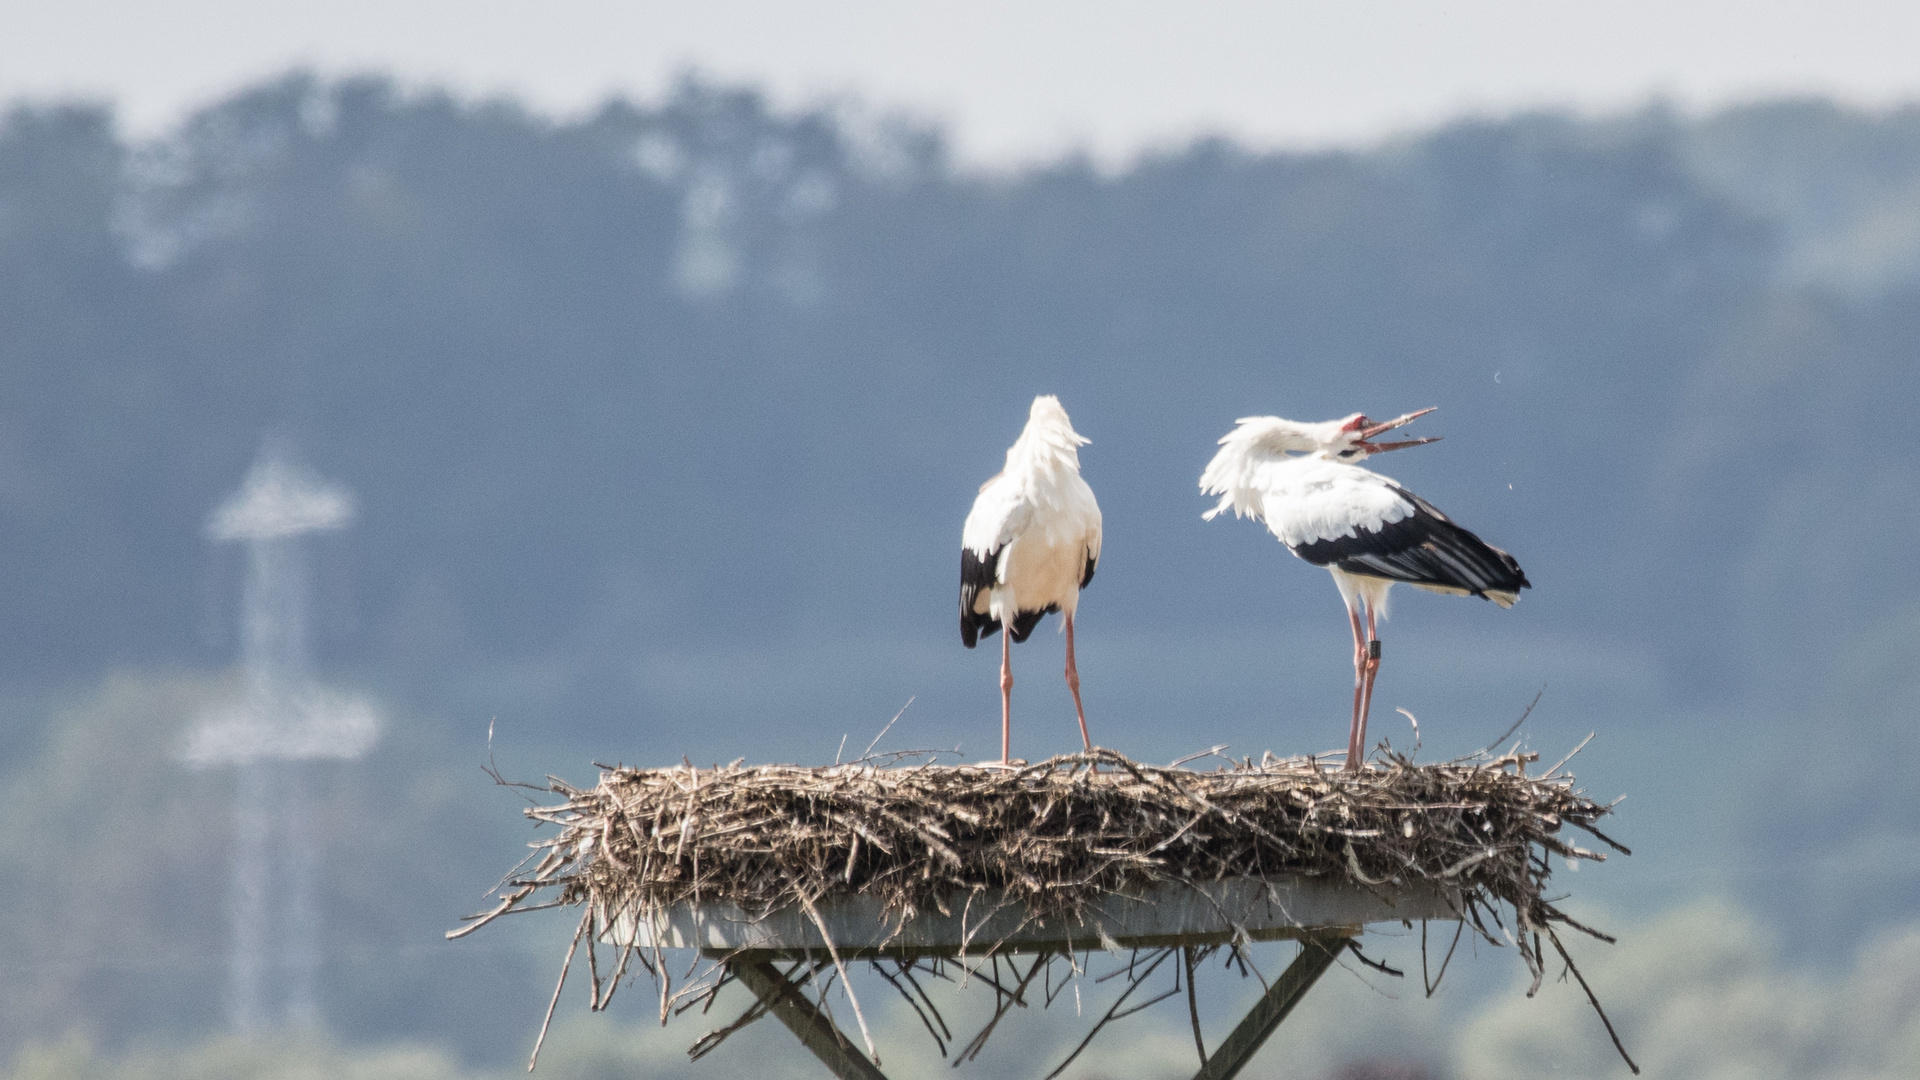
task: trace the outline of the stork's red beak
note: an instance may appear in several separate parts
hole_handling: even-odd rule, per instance
[[[1356,444],[1371,453],[1380,453],[1439,441],[1439,437],[1429,437],[1381,443],[1375,443],[1368,441],[1378,435],[1403,426],[1418,418],[1434,411],[1437,406],[1408,413],[1388,421],[1367,424],[1360,429]]]
[[[1442,437],[1435,436],[1381,443],[1372,443],[1363,441],[1357,444],[1363,447],[1370,453],[1374,454],[1422,445],[1440,441]]]

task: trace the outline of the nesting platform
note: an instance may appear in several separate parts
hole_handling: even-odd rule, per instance
[[[1203,1080],[1233,1077],[1318,977],[1369,923],[1458,920],[1497,945],[1511,942],[1538,978],[1543,936],[1564,956],[1554,925],[1579,926],[1543,896],[1553,857],[1603,859],[1566,836],[1569,825],[1617,848],[1594,824],[1610,808],[1586,798],[1558,768],[1527,776],[1535,755],[1514,753],[1426,765],[1391,756],[1352,773],[1311,759],[1215,759],[1216,769],[1148,765],[1102,749],[1026,765],[950,765],[922,756],[821,767],[603,768],[596,786],[545,785],[560,801],[525,811],[554,829],[501,888],[499,903],[453,937],[515,910],[578,904],[582,911],[567,964],[584,943],[596,1008],[604,1007],[636,959],[659,984],[662,1020],[690,994],[707,1002],[729,980],[748,986],[758,1001],[740,1020],[694,1045],[696,1058],[759,1015],[776,1015],[842,1079],[879,1080],[881,1072],[813,1001],[853,962],[867,962],[913,1005],[944,1055],[953,1036],[912,974],[1007,960],[1007,980],[989,979],[999,1005],[993,1022],[958,1053],[966,1061],[1046,965],[1045,996],[1052,999],[1053,960],[1091,953],[1129,952],[1156,967],[1177,954],[1185,964],[1189,1007],[1195,958],[1220,952],[1247,971],[1241,946],[1254,940],[1299,939],[1302,950],[1229,1037],[1209,1054],[1193,1017]],[[709,982],[673,995],[662,950],[695,949],[711,962]],[[604,945],[618,952],[610,968],[594,954]]]
[[[813,913],[791,907],[756,917],[729,903],[683,903],[639,917],[619,916],[601,935],[605,944],[642,948],[690,948],[718,961],[841,1080],[885,1080],[883,1073],[774,961],[797,961],[796,970],[817,958],[915,961],[933,957],[961,960],[971,951],[1006,957],[1064,955],[1089,950],[1116,952],[1180,948],[1192,973],[1190,949],[1297,938],[1302,952],[1266,990],[1225,1041],[1204,1058],[1195,1080],[1228,1080],[1236,1076],[1355,936],[1369,923],[1457,919],[1460,898],[1432,885],[1386,894],[1322,880],[1296,877],[1265,881],[1244,878],[1202,883],[1161,883],[1134,895],[1107,894],[1087,906],[1078,917],[1041,922],[1028,918],[1023,904],[1004,890],[981,891],[959,911],[897,915],[869,896],[840,896],[816,904]]]
[[[1382,892],[1314,878],[1288,876],[1269,880],[1240,878],[1208,882],[1163,882],[1131,894],[1106,894],[1089,903],[1077,916],[1042,920],[1030,919],[1024,902],[1002,890],[982,890],[951,911],[924,910],[910,916],[888,911],[878,898],[857,895],[830,898],[816,904],[817,919],[802,908],[786,908],[757,916],[726,902],[684,903],[636,917],[632,912],[618,916],[601,937],[608,945],[695,949],[717,958],[748,954],[789,959],[836,950],[841,957],[990,954],[994,953],[1128,949],[1291,939],[1330,929],[1355,930],[1369,923],[1458,919],[1460,897],[1434,885]]]

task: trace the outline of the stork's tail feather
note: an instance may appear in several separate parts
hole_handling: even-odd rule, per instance
[[[1002,629],[1001,624],[987,615],[975,615],[970,618],[963,614],[961,625],[963,643],[969,648],[974,648],[978,641],[990,637]],[[1016,616],[1010,629],[1011,638],[1014,643],[1022,643],[1029,637],[1045,615],[1058,611],[1057,606],[1050,606],[1043,610],[1021,612]]]
[[[1046,614],[1058,611],[1057,606],[1050,606],[1044,610],[1019,612],[1014,619],[1010,632],[1015,643],[1025,642]]]

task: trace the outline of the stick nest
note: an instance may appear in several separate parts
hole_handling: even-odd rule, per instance
[[[810,905],[831,894],[876,895],[892,915],[950,909],[953,899],[981,889],[1004,889],[1036,919],[1073,918],[1099,897],[1167,882],[1302,874],[1374,889],[1433,881],[1461,899],[1461,915],[1493,939],[1482,913],[1510,910],[1531,969],[1540,963],[1525,934],[1571,920],[1544,897],[1554,857],[1602,861],[1605,855],[1572,842],[1567,825],[1625,852],[1595,826],[1611,809],[1584,796],[1565,772],[1525,775],[1534,753],[1419,765],[1395,755],[1351,773],[1305,758],[1239,760],[1209,771],[1141,764],[1112,751],[1098,750],[1016,767],[869,760],[827,767],[604,768],[597,784],[585,789],[549,778],[558,803],[527,807],[527,816],[556,828],[502,888],[495,910],[469,918],[477,924],[521,907],[583,904],[600,913],[649,912],[688,902],[725,901],[753,914]]]
[[[1212,770],[1143,764],[1103,749],[1027,765],[942,765],[930,754],[895,755],[820,768],[779,765],[649,769],[605,767],[591,789],[550,778],[545,790],[560,801],[526,808],[529,818],[554,828],[499,888],[497,905],[448,936],[461,937],[507,913],[576,905],[584,908],[540,1033],[543,1039],[576,952],[585,942],[595,1010],[605,1008],[635,958],[659,986],[660,1020],[698,1006],[704,1012],[733,974],[722,957],[678,992],[659,954],[624,948],[609,978],[603,978],[595,944],[614,918],[703,902],[728,902],[755,916],[848,893],[878,897],[890,916],[908,917],[993,888],[1025,906],[1028,918],[1074,920],[1101,897],[1166,883],[1305,875],[1389,893],[1420,882],[1438,885],[1454,900],[1461,923],[1494,945],[1514,944],[1539,987],[1546,971],[1543,937],[1579,982],[1629,1067],[1638,1072],[1554,928],[1560,923],[1611,943],[1613,938],[1577,923],[1545,897],[1554,859],[1604,861],[1605,854],[1574,844],[1568,826],[1628,854],[1595,826],[1612,808],[1586,797],[1559,765],[1529,777],[1537,755],[1518,751],[1423,765],[1390,751],[1354,773],[1307,758],[1225,759]],[[915,1009],[944,1056],[954,1036],[918,979],[979,980],[997,995],[993,1017],[954,1062],[976,1058],[990,1032],[1045,966],[1045,1001],[1053,1000],[1053,955],[1036,956],[1011,988],[1000,980],[999,958],[990,945],[971,961],[929,958],[868,961]],[[1054,1076],[1110,1021],[1178,993],[1179,986],[1123,1011],[1126,1001],[1179,947],[1132,956],[1115,972],[1129,979],[1118,999]],[[785,977],[825,1001],[836,973],[844,985],[847,971],[838,955],[793,964]],[[767,1011],[761,1001],[733,1023],[702,1038],[690,1052],[697,1059]],[[1187,982],[1196,963],[1219,948],[1186,946]],[[859,1003],[846,988],[869,1052],[877,1059]],[[1228,963],[1248,967],[1239,943],[1231,944]],[[1399,975],[1347,943],[1369,967]],[[1084,968],[1062,953],[1072,976]]]

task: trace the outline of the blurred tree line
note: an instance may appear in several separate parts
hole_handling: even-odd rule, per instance
[[[1194,476],[1234,417],[1268,411],[1307,419],[1441,405],[1448,456],[1404,465],[1409,482],[1526,561],[1538,631],[1633,642],[1658,654],[1681,707],[1763,706],[1774,737],[1820,747],[1836,733],[1890,763],[1920,746],[1892,701],[1916,682],[1911,626],[1920,625],[1920,452],[1904,437],[1902,405],[1920,399],[1920,112],[1857,115],[1817,102],[1772,103],[1694,120],[1656,109],[1601,121],[1546,115],[1461,123],[1366,150],[1269,155],[1211,139],[1105,174],[1074,158],[1009,176],[971,175],[948,161],[937,130],[822,111],[784,115],[753,92],[692,81],[656,105],[615,102],[574,123],[364,80],[293,76],[234,95],[154,142],[129,143],[101,107],[20,105],[0,119],[0,566],[0,688],[10,703],[91,686],[109,670],[215,671],[231,658],[238,557],[206,543],[202,522],[273,435],[359,494],[356,530],[324,541],[316,586],[324,661],[429,714],[480,700],[512,671],[579,742],[643,732],[677,760],[670,718],[634,718],[629,671],[636,651],[731,642],[950,636],[958,521],[1037,392],[1058,392],[1096,445],[1088,464],[1108,519],[1112,622],[1167,636],[1207,625],[1325,624],[1324,583],[1300,577],[1295,608],[1273,610],[1271,544],[1201,537]],[[1815,847],[1840,821],[1880,838],[1917,830],[1910,779],[1879,788],[1755,756],[1742,767],[1826,802],[1755,826],[1755,849]],[[44,710],[8,703],[0,736],[21,814],[85,812],[45,787],[51,761],[79,784],[95,757],[64,746]],[[411,986],[357,991],[344,1023],[366,1032],[443,1025],[489,1047],[526,995],[476,1010],[458,994],[428,1010]],[[193,995],[103,1006],[99,986],[34,984],[33,1016],[81,1014],[106,1032],[203,1023],[217,971]],[[486,884],[486,844],[467,835],[427,878]],[[422,779],[400,801],[456,832],[458,798]],[[38,831],[2,849],[13,881],[51,857]],[[144,721],[108,687],[87,706],[125,733]],[[421,835],[401,829],[371,845],[395,868]],[[213,916],[142,940],[220,940]],[[204,881],[218,863],[186,849],[166,873]],[[1421,618],[1444,629],[1478,613],[1439,603]],[[446,750],[430,731],[410,743],[416,764]],[[409,915],[408,935],[445,923],[438,908]]]
[[[290,435],[320,469],[361,492],[364,528],[325,591],[334,662],[376,668],[545,655],[589,671],[597,653],[645,639],[799,635],[825,625],[901,627],[926,575],[903,551],[950,548],[952,510],[1034,387],[1059,389],[1102,440],[1113,523],[1142,558],[1136,602],[1175,624],[1250,614],[1243,601],[1183,570],[1194,466],[1232,416],[1254,410],[1313,416],[1434,404],[1474,444],[1449,448],[1454,473],[1502,479],[1451,497],[1459,516],[1513,536],[1522,520],[1554,523],[1519,539],[1595,625],[1655,637],[1710,689],[1774,663],[1790,619],[1723,620],[1726,607],[1795,601],[1850,611],[1911,591],[1913,570],[1870,552],[1914,522],[1901,500],[1823,540],[1830,564],[1875,565],[1876,580],[1750,583],[1741,570],[1786,543],[1771,501],[1852,497],[1859,458],[1906,477],[1913,453],[1872,431],[1912,389],[1920,238],[1920,116],[1859,117],[1814,104],[1769,106],[1690,123],[1657,111],[1599,123],[1544,116],[1458,125],[1366,152],[1263,156],[1207,141],[1107,177],[1074,160],[1009,178],[970,177],[948,166],[936,132],[819,114],[776,115],[753,93],[690,83],[655,108],[616,102],[570,125],[368,81],[327,83],[299,75],[235,96],[155,143],[127,146],[98,108],[15,108],[0,133],[0,526],[3,680],[63,680],[119,664],[207,663],[223,658],[231,574],[212,566],[200,525],[268,433]],[[1831,520],[1835,505],[1786,511]],[[1819,257],[1848,271],[1820,280]]]

